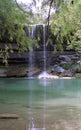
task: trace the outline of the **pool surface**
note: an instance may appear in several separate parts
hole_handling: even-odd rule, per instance
[[[15,114],[19,116],[19,118],[17,119],[0,119],[0,130],[81,130],[81,80],[75,79],[36,79],[16,78],[1,78],[0,81],[0,114]]]

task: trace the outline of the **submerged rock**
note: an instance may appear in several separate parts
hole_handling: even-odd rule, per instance
[[[20,117],[18,115],[14,114],[0,114],[0,119],[18,119]]]

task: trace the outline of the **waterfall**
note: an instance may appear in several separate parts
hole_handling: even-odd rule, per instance
[[[29,50],[29,70],[28,77],[32,77],[33,76],[34,62],[34,57],[33,44],[32,46],[32,50]],[[33,40],[34,38],[34,33],[36,29],[36,25],[31,25],[33,26],[29,26],[29,38]]]
[[[46,26],[48,25],[43,24],[43,59],[44,59],[43,72],[37,77],[40,78],[48,78],[49,76],[48,72],[47,74],[46,63],[46,57],[47,59],[46,52]]]
[[[44,23],[43,25],[43,51],[44,55],[43,53],[44,59],[44,72],[46,72],[46,38],[45,33],[46,35],[45,31],[45,27],[46,27]]]
[[[40,77],[45,78],[47,78],[48,74],[46,71],[47,71],[46,68],[46,57],[47,59],[46,52],[46,26],[47,25],[43,24],[43,51],[44,63],[44,69],[41,75],[40,76]]]
[[[49,76],[47,72],[45,71],[47,71],[46,68],[46,60],[47,62],[46,57],[47,59],[46,52],[46,29],[47,25],[43,24],[42,27],[42,32],[39,33],[43,35],[42,36],[41,38],[44,40],[42,40],[43,48],[43,63],[44,61],[43,66],[43,71],[39,77],[46,78]],[[31,50],[29,52],[29,72],[28,77],[33,77],[34,63],[34,53],[33,49]],[[35,33],[37,37],[36,30],[37,29],[38,32],[39,30],[38,29],[41,29],[39,27],[41,26],[39,25],[32,25],[30,29],[29,27],[29,35],[30,39],[34,40],[35,36]],[[31,47],[33,48],[33,46]]]

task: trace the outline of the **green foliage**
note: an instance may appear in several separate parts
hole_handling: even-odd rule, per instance
[[[71,63],[66,63],[62,65],[63,68],[69,70],[67,69],[72,69],[73,68],[73,64]]]
[[[81,73],[78,73],[74,76],[78,79],[81,79]]]
[[[73,70],[77,73],[81,73],[81,64],[77,64],[73,65]]]
[[[14,52],[13,45],[14,47],[13,43],[16,43],[17,44],[17,48],[16,48],[19,52],[20,53],[32,48],[32,44],[34,44],[36,43],[31,41],[33,40],[31,40],[27,37],[25,32],[24,29],[25,23],[26,25],[29,21],[29,16],[30,15],[26,14],[20,10],[18,8],[14,0],[0,0],[0,44],[4,44],[2,45],[4,49],[3,50],[1,46],[0,52],[0,56],[3,60],[4,61],[2,62],[7,64],[7,59],[9,56],[9,54]]]
[[[81,73],[81,64],[77,63],[66,63],[61,66],[65,69],[71,69],[76,73]]]
[[[51,31],[54,36],[56,36],[56,38],[57,44],[61,44],[63,47],[63,44],[67,43],[67,49],[73,49],[80,53],[81,53],[81,0],[74,0],[74,2],[72,5],[71,0],[69,0],[69,2],[68,0],[66,4],[66,1],[64,4],[63,2],[58,12],[56,12],[56,14],[54,16],[51,26]]]

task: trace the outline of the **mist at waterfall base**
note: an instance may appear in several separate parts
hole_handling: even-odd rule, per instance
[[[31,80],[23,78],[7,78],[3,79],[4,78],[0,79],[0,115],[3,114],[17,114],[19,117],[19,119],[0,119],[0,129],[3,130],[81,130],[81,80],[75,79],[66,79],[68,80],[62,79],[44,79],[46,80],[40,79],[31,79]]]

